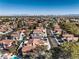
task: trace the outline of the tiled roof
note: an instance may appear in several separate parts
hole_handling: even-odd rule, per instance
[[[40,39],[30,39],[29,42],[31,45],[33,43],[34,45],[38,44],[36,45],[44,44],[44,41]]]
[[[64,37],[74,37],[74,35],[72,34],[63,34]]]
[[[33,31],[36,33],[36,32],[39,33],[43,32],[44,29],[39,27]]]
[[[14,42],[14,40],[1,40],[0,43],[3,43],[8,45],[9,44]]]
[[[27,52],[35,48],[36,48],[37,45],[43,45],[45,42],[43,40],[39,39],[30,39],[27,44],[27,45],[23,47],[22,51],[25,52]]]
[[[28,52],[33,49],[33,46],[27,45],[28,46],[24,46],[22,49],[22,52]]]

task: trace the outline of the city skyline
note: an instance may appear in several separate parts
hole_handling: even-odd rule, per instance
[[[79,6],[78,8],[79,5],[79,1],[77,0],[37,0],[39,1],[35,0],[0,0],[0,15],[60,15],[73,14],[79,14]]]

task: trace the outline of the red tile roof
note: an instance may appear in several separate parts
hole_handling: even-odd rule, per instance
[[[43,40],[39,39],[30,39],[27,44],[27,45],[23,47],[22,51],[25,52],[27,52],[36,48],[37,45],[44,45],[44,44]]]
[[[33,49],[33,46],[27,45],[26,47],[25,45],[22,49],[22,52],[26,52],[24,53],[28,52]]]
[[[0,43],[3,43],[8,45],[9,44],[14,42],[14,40],[1,40]]]

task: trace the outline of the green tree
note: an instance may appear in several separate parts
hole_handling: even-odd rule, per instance
[[[76,24],[69,22],[65,22],[63,21],[59,23],[61,27],[62,28],[68,32],[69,33],[71,33],[75,35],[79,35],[79,28]]]
[[[64,59],[68,58],[73,59],[79,59],[79,45],[75,44],[77,43],[70,42],[66,42],[61,46],[61,50],[63,51],[62,57],[63,55]]]
[[[59,59],[61,53],[61,49],[58,47],[52,47],[54,48],[50,48],[52,49],[50,50],[52,54],[52,59]]]

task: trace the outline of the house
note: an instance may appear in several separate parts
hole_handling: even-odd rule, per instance
[[[63,33],[62,32],[62,30],[58,24],[56,23],[54,26],[54,32],[58,33],[59,34]]]
[[[36,47],[36,45],[44,45],[44,41],[40,39],[32,39],[32,42],[31,42],[34,47]]]
[[[12,46],[15,41],[16,40],[1,40],[0,43],[1,45],[2,43],[4,48],[8,48]]]
[[[30,51],[34,49],[38,46],[45,45],[43,46],[47,46],[48,43],[46,43],[48,42],[40,39],[30,39],[22,49],[23,52],[25,53]]]
[[[42,27],[38,27],[33,31],[32,38],[42,38],[47,37],[46,29],[45,29]]]
[[[5,25],[0,25],[0,32],[6,32],[8,29]]]
[[[67,33],[62,35],[65,40],[70,41],[78,41],[78,37],[76,37],[72,34],[69,34]]]
[[[18,40],[19,38],[19,31],[15,31],[17,32],[13,32],[11,35],[13,40]]]
[[[74,41],[78,41],[79,37],[74,37],[74,39],[73,37]]]
[[[26,45],[28,46],[24,46],[22,49],[22,52],[25,53],[26,53],[32,50],[33,48],[33,46],[31,45]]]

